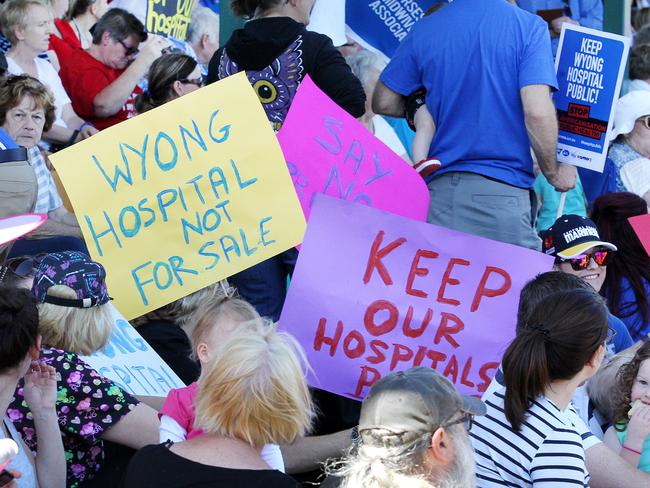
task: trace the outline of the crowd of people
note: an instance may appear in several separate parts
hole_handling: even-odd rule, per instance
[[[437,3],[416,23],[390,60],[358,44],[337,48],[328,36],[306,29],[316,0],[231,0],[220,5],[247,21],[220,47],[218,15],[197,3],[184,42],[146,32],[141,13],[124,2],[104,0],[5,0],[0,7],[0,218],[31,212],[47,214],[49,220],[29,234],[12,241],[0,231],[0,407],[4,415],[0,435],[0,487],[264,486],[419,487],[648,487],[650,479],[650,257],[628,219],[647,214],[650,201],[650,6],[636,1],[629,82],[617,104],[607,161],[601,174],[557,161],[558,125],[551,94],[558,88],[553,62],[564,23],[603,29],[602,0],[457,0]],[[431,195],[427,222],[541,252],[554,258],[553,269],[532,278],[521,291],[514,335],[482,399],[462,396],[442,373],[422,367],[392,372],[374,384],[362,402],[307,386],[307,357],[294,337],[276,328],[299,251],[294,248],[133,320],[132,324],[185,384],[163,398],[133,396],[80,358],[102,350],[111,336],[114,312],[102,264],[91,259],[77,220],[48,156],[115,125],[243,70],[275,131],[280,130],[301,81],[306,76],[416,171],[425,181]]]

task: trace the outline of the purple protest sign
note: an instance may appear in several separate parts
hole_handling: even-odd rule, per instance
[[[358,121],[342,109],[322,92],[307,75],[300,85],[281,130],[277,135],[306,218],[308,219],[315,194],[323,193],[345,200],[363,204],[422,221],[426,220],[429,203],[429,194],[425,182],[413,168],[372,134]]]
[[[305,348],[315,374],[309,376],[310,385],[353,398],[363,398],[372,384],[390,371],[407,369],[417,365],[434,367],[450,380],[465,394],[480,395],[487,387],[505,349],[514,336],[519,293],[524,284],[537,274],[551,269],[554,258],[535,251],[478,237],[385,213],[372,208],[318,195],[315,199],[311,217],[280,321],[281,328],[293,334]]]

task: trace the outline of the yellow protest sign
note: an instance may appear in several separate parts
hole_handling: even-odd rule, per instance
[[[150,311],[271,257],[302,242],[306,223],[279,145],[262,108],[244,73],[239,73],[108,129],[51,157],[73,205],[91,255],[106,267],[109,292],[123,315],[129,319]]]
[[[158,34],[167,37],[172,37],[181,40],[186,40],[188,27],[191,20],[191,16],[194,0],[148,0],[147,6],[146,25],[146,29],[149,33]]]

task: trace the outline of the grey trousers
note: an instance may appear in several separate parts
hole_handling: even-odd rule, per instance
[[[430,205],[427,219],[429,223],[499,241],[513,244],[536,250],[541,250],[541,241],[535,231],[533,209],[531,205],[531,194],[529,190],[511,186],[474,173],[462,172],[450,172],[436,178],[428,184],[430,196]]]

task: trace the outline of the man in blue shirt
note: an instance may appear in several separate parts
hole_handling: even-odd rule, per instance
[[[442,162],[442,168],[428,178],[431,200],[428,222],[474,234],[535,249],[540,249],[540,242],[534,230],[530,191],[534,178],[530,150],[531,144],[542,172],[556,189],[565,191],[575,186],[575,167],[557,164],[557,120],[549,91],[557,87],[546,23],[540,18],[502,0],[455,0],[417,23],[402,43],[380,78],[373,100],[373,109],[376,113],[400,117],[404,115],[407,96],[422,88],[426,89],[426,105],[438,128],[428,152]]]

